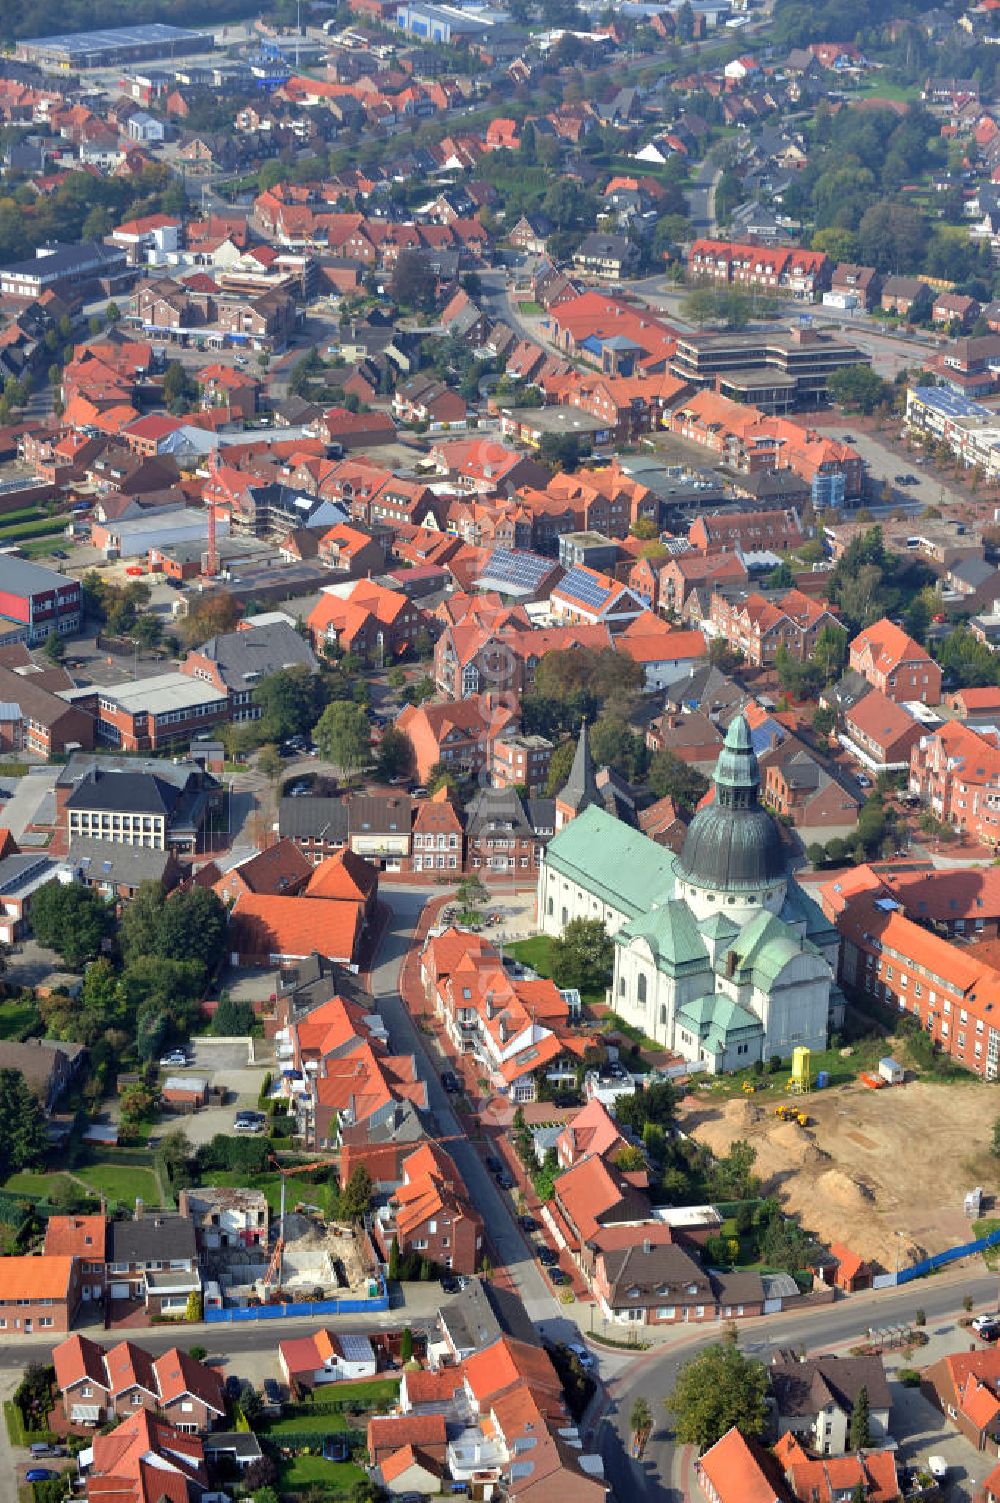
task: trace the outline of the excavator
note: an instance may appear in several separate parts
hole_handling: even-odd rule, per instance
[[[794,1121],[801,1127],[807,1127],[809,1123],[808,1115],[792,1105],[782,1104],[774,1108],[774,1114],[780,1121]]]

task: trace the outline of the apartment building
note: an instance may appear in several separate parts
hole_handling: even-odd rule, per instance
[[[889,699],[899,703],[912,701],[936,706],[941,700],[942,671],[925,650],[901,628],[884,617],[858,634],[849,646],[849,666]]]

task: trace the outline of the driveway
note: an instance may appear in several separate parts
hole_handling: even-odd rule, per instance
[[[239,1041],[195,1039],[193,1062],[184,1068],[169,1068],[160,1073],[183,1078],[187,1076],[208,1078],[211,1086],[224,1088],[228,1092],[225,1106],[212,1107],[188,1114],[179,1113],[165,1116],[157,1126],[156,1134],[159,1138],[171,1131],[181,1129],[195,1146],[203,1144],[219,1133],[231,1134],[235,1112],[241,1108],[256,1108],[266,1071],[265,1066],[253,1067],[248,1064],[248,1041]]]
[[[881,443],[876,436],[856,430],[848,420],[842,424],[822,425],[822,435],[837,438],[851,434],[852,444],[865,462],[870,475],[876,480],[889,483],[893,491],[893,501],[910,509],[925,506],[958,505],[966,499],[961,493],[948,487],[914,463],[913,458],[899,455]],[[918,480],[916,485],[901,486],[894,483],[895,474],[912,474]]]

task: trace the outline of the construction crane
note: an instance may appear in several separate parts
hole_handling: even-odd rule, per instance
[[[325,1161],[314,1161],[306,1164],[283,1167],[274,1154],[269,1154],[268,1159],[281,1176],[281,1194],[278,1236],[263,1281],[266,1288],[280,1287],[282,1282],[286,1197],[286,1182],[288,1177],[322,1167],[329,1167]]]

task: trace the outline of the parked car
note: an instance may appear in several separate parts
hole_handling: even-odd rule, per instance
[[[179,1048],[169,1052],[158,1060],[160,1067],[182,1066],[186,1066],[188,1062],[188,1057],[185,1050]]]
[[[441,1075],[441,1083],[444,1090],[451,1095],[460,1092],[460,1084],[458,1079],[454,1072],[450,1070],[444,1070]]]
[[[580,1343],[570,1343],[567,1349],[578,1361],[583,1368],[587,1369],[592,1368],[595,1364],[595,1358],[593,1353],[585,1346]]]
[[[928,1469],[935,1481],[940,1481],[946,1478],[948,1471],[948,1465],[946,1459],[939,1455],[931,1455],[928,1459]]]
[[[243,1133],[260,1134],[266,1130],[266,1119],[262,1113],[245,1111],[237,1112],[234,1120],[233,1129],[235,1133]]]
[[[490,1173],[496,1175],[502,1171],[503,1167],[502,1161],[494,1154],[487,1154],[485,1160],[486,1166]]]
[[[226,1398],[232,1402],[238,1401],[241,1396],[243,1389],[243,1382],[241,1378],[235,1374],[231,1374],[226,1377],[224,1385],[224,1390]]]
[[[523,1215],[518,1218],[520,1227],[527,1233],[535,1232],[538,1228],[538,1223],[536,1219],[530,1215]]]
[[[440,1282],[443,1292],[450,1294],[457,1294],[461,1289],[461,1285],[457,1277],[449,1274],[441,1275]]]
[[[550,1281],[554,1286],[559,1287],[567,1285],[570,1281],[568,1275],[559,1268],[555,1267],[549,1270],[549,1275]]]
[[[26,1481],[32,1483],[37,1483],[55,1480],[58,1474],[53,1469],[38,1467],[27,1469],[25,1476]]]
[[[262,1386],[265,1402],[271,1405],[281,1405],[283,1401],[281,1388],[277,1381],[272,1378],[265,1378]]]
[[[555,1266],[558,1262],[558,1254],[546,1245],[540,1245],[537,1250],[538,1261],[545,1267],[550,1267]]]
[[[498,1186],[503,1190],[509,1192],[514,1188],[515,1184],[514,1178],[508,1170],[504,1168],[496,1175]]]
[[[996,1312],[991,1312],[976,1317],[972,1320],[971,1325],[973,1330],[980,1334],[982,1333],[984,1327],[988,1328],[995,1325],[1000,1324],[1000,1313]]]

